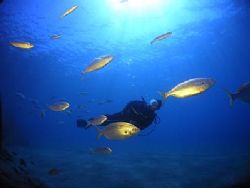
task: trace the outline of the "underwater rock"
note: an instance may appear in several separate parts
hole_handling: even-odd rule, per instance
[[[13,161],[13,159],[12,155],[5,150],[1,150],[0,153],[0,160],[7,161]]]
[[[15,156],[18,154],[15,152],[10,152]]]
[[[226,188],[250,188],[250,180],[247,181],[238,183],[231,186],[225,187]]]
[[[26,167],[27,166],[25,160],[21,158],[19,160],[19,164]]]
[[[1,95],[0,97],[0,150],[1,150],[3,146],[2,147],[3,143],[3,125],[2,110],[2,106]],[[1,4],[1,0],[0,2]]]
[[[23,159],[19,159],[17,158],[6,150],[0,150],[0,187],[3,188],[46,188],[47,186],[38,180],[28,175],[28,169],[26,169],[26,163]],[[18,167],[18,165],[22,165],[22,167]]]
[[[59,174],[60,172],[60,170],[56,168],[51,168],[48,172],[49,175],[54,176]]]

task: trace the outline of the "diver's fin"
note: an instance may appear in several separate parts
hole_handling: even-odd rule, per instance
[[[88,121],[87,121],[83,119],[77,119],[77,122],[76,123],[78,128],[86,128],[84,129],[90,128],[86,125],[88,125]]]
[[[103,135],[102,130],[98,128],[98,127],[94,125],[95,128],[97,132],[96,138],[97,140]]]
[[[233,94],[226,89],[224,89],[225,92],[228,96],[230,100],[230,106],[232,107],[233,106],[233,102],[234,102],[236,98],[235,94]]]

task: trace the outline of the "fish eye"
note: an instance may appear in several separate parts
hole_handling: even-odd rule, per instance
[[[125,131],[123,132],[126,134],[129,132]]]

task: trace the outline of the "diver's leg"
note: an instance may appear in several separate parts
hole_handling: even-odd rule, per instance
[[[120,112],[110,115],[106,114],[105,116],[107,116],[107,120],[99,126],[105,126],[111,123],[122,121],[124,120],[123,114]]]
[[[105,126],[111,123],[122,121],[124,121],[124,118],[122,112],[120,112],[110,115],[104,115],[107,116],[107,120],[99,126]],[[76,123],[78,128],[84,128],[86,129],[90,127],[87,120],[81,119],[77,119],[77,122]],[[91,117],[90,119],[92,119]]]

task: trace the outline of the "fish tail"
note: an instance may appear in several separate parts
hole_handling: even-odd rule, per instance
[[[81,72],[81,75],[80,80],[83,80],[84,78],[84,72]]]
[[[152,45],[155,41],[156,40],[153,40],[149,43]]]
[[[232,107],[234,102],[236,98],[235,95],[230,92],[226,89],[224,89],[225,93],[228,95],[230,102],[230,106]]]
[[[87,121],[86,129],[87,128],[88,128],[92,125],[90,121]]]
[[[94,126],[97,132],[96,139],[98,140],[103,134],[101,130],[102,129],[100,129],[96,126]]]
[[[158,91],[158,92],[161,96],[164,102],[167,98],[169,96],[167,95],[163,92],[162,91]]]

